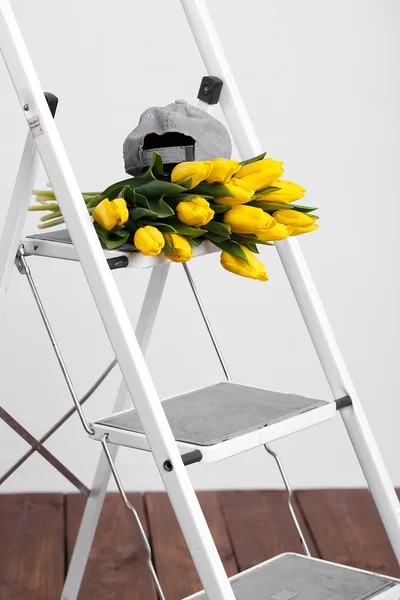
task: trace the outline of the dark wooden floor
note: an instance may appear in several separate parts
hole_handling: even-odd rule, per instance
[[[0,495],[0,600],[59,600],[65,574],[79,526],[85,499],[79,495],[44,494]],[[298,491],[295,496],[297,511],[305,530],[314,556],[399,577],[400,571],[369,493],[364,490],[324,490],[320,491]],[[279,491],[199,492],[199,498],[228,574],[232,575],[285,551],[301,551],[301,546],[287,511],[284,492]],[[157,600],[150,580],[140,537],[127,510],[118,495],[110,494],[106,500],[79,599],[87,600]],[[167,497],[163,493],[129,494],[131,501],[138,511],[149,533],[156,565],[167,600],[179,600],[200,589],[201,585]]]

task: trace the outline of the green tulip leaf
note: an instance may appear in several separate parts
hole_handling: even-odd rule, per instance
[[[264,159],[267,153],[265,152],[257,156],[243,161],[239,163],[242,166],[256,162],[260,160]]]
[[[147,199],[144,195],[139,193],[135,191],[135,196],[136,206],[138,207],[150,209],[149,203]]]
[[[183,187],[187,190],[190,190],[192,185],[192,179],[191,177],[185,180],[182,180],[177,182],[178,184],[179,185]]]
[[[159,221],[146,221],[144,220],[140,222],[143,226],[146,225],[150,225],[156,227],[160,232],[165,233],[177,233],[176,229],[172,226],[168,224],[164,223],[160,223]]]
[[[255,254],[259,254],[259,251],[256,245],[257,244],[246,242],[248,243],[243,244],[247,249]]]
[[[281,189],[280,187],[272,186],[267,186],[267,187],[257,191],[254,195],[253,198],[258,198],[256,197],[267,195],[265,194],[271,193],[277,191]]]
[[[149,199],[148,202],[151,211],[156,212],[159,218],[167,218],[175,214],[173,209],[164,201],[163,196],[157,200]]]
[[[172,183],[168,181],[154,179],[136,187],[136,191],[141,194],[145,195],[148,199],[153,198],[159,198],[164,195],[175,195],[186,191],[185,188],[177,184]]]
[[[229,238],[231,234],[231,227],[228,225],[224,223],[214,222],[216,221],[212,221],[207,224],[208,225],[202,226],[208,231],[217,234],[226,238]]]
[[[198,227],[193,226],[188,226],[180,222],[176,223],[175,222],[171,224],[175,229],[177,233],[186,237],[198,237],[206,233],[207,233],[207,231]]]
[[[189,239],[190,246],[191,245],[195,247],[199,247],[203,242],[205,238],[203,237],[199,237],[197,238],[193,238]]]
[[[134,234],[139,227],[140,229],[141,224],[139,223],[135,223],[132,221],[128,220],[124,225],[124,228]]]
[[[312,211],[319,210],[315,207],[312,207],[300,205],[298,205],[297,204],[292,206],[292,209],[298,211],[298,212],[307,213],[314,212]]]
[[[101,240],[107,249],[114,249],[120,247],[128,241],[130,234],[130,232],[126,230],[113,231],[109,231],[100,226],[98,223],[94,222],[94,226],[96,230],[98,236]]]
[[[107,198],[110,200],[114,199],[119,196],[119,194],[125,186],[131,186],[135,187],[135,178],[130,178],[115,183],[110,186],[103,191],[101,195],[102,199]]]
[[[226,236],[215,234],[217,233],[209,232],[208,232],[203,236],[207,239],[213,242],[214,243],[220,243],[226,241],[228,238]]]
[[[135,221],[136,221],[144,217],[151,218],[156,218],[158,217],[158,213],[148,209],[140,207],[136,207],[129,210],[129,216],[130,220]]]
[[[243,250],[238,243],[231,240],[227,240],[222,242],[214,242],[214,244],[222,250],[227,252],[243,260],[248,264],[250,263],[246,255]]]
[[[210,203],[210,206],[211,208],[216,214],[225,212],[232,209],[232,205],[222,205]]]
[[[165,243],[163,250],[163,252],[174,252],[174,248],[170,241],[164,235],[164,239]]]
[[[284,204],[265,202],[253,200],[245,205],[247,206],[251,206],[259,208],[261,208],[263,211],[271,213],[280,210],[284,209],[293,210],[294,208],[292,205],[288,204]]]
[[[210,196],[215,199],[226,197],[235,197],[229,188],[222,184],[218,183],[208,183],[205,181],[203,181],[190,191],[195,194],[201,196]]]
[[[128,185],[127,185],[122,188],[122,189],[118,197],[124,198],[128,205],[135,207],[136,205],[136,194],[134,188]]]
[[[152,162],[150,166],[151,171],[155,177],[162,176],[163,176],[163,172],[164,168],[163,161],[161,155],[155,151],[153,154]]]
[[[273,242],[263,240],[252,234],[247,234],[245,235],[232,233],[231,238],[234,242],[235,241],[240,244],[244,244],[248,243],[264,245],[273,246]]]

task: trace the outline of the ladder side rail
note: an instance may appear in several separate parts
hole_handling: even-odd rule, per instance
[[[61,600],[75,600],[78,596],[101,512],[111,475],[111,471],[105,454],[101,452],[99,458],[90,494],[86,504],[63,590]],[[148,346],[168,275],[170,264],[165,264],[152,269],[149,281],[136,327],[136,335],[141,348],[145,356]],[[126,409],[129,395],[124,379],[122,378],[113,409],[113,414]],[[111,458],[115,463],[119,447],[115,445],[109,445],[109,451]]]
[[[22,237],[23,229],[26,220],[27,212],[40,162],[39,157],[34,140],[29,130],[26,140],[11,199],[6,219],[0,241],[0,309],[10,281],[13,270],[15,257]]]
[[[168,493],[201,580],[211,600],[234,600],[233,592],[209,529],[180,454],[128,316],[93,226],[60,136],[47,105],[37,76],[8,0],[0,0],[0,46],[18,97],[28,122],[35,130],[35,142],[57,198],[72,240],[79,256],[81,264],[130,394],[134,398],[137,411],[146,433],[155,461]],[[167,460],[171,462],[172,470],[163,468]]]
[[[342,357],[321,301],[297,240],[285,239],[275,244],[286,273],[335,399],[348,395],[352,398],[352,406],[343,408],[340,412],[395,553],[400,562],[400,504],[387,470],[344,361]],[[221,94],[220,101],[225,117],[242,159],[260,154],[263,150],[255,132],[219,39],[205,4],[204,0],[180,0],[209,75],[220,77],[224,83]]]

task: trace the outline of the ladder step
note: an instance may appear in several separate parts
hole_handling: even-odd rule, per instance
[[[334,402],[313,399],[298,395],[275,392],[229,382],[222,382],[168,399],[163,401],[163,407],[178,445],[184,453],[195,450],[201,450],[203,462],[214,462],[256,447],[330,419],[336,414],[336,406]],[[108,442],[121,445],[148,450],[143,427],[135,409],[130,409],[91,423],[95,432],[94,439],[100,439],[106,432],[109,436]]]
[[[73,245],[67,229],[61,229],[56,231],[45,232],[25,237],[22,241],[26,255],[46,257],[67,260],[78,261],[79,259]],[[139,252],[133,244],[128,243],[114,250],[103,249],[107,259],[116,259],[119,257],[128,257],[129,261],[127,265],[130,268],[145,269],[160,265],[170,261],[162,254],[154,257],[146,256]],[[194,253],[193,258],[199,256],[216,252],[220,252],[218,248],[206,240],[199,248],[194,249]]]
[[[294,554],[283,554],[230,578],[236,600],[362,600],[377,599],[394,600],[400,597],[400,581],[364,571]],[[184,599],[187,600],[209,600],[206,592],[200,592]]]

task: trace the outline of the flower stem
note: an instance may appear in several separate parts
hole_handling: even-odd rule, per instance
[[[40,223],[38,226],[39,229],[43,229],[50,228],[57,225],[64,223],[64,218],[60,217],[62,218],[55,219],[52,221],[44,223]]]
[[[55,203],[54,204],[38,205],[40,206],[33,205],[28,207],[28,211],[33,211],[31,212],[38,211],[59,211],[59,205]]]

